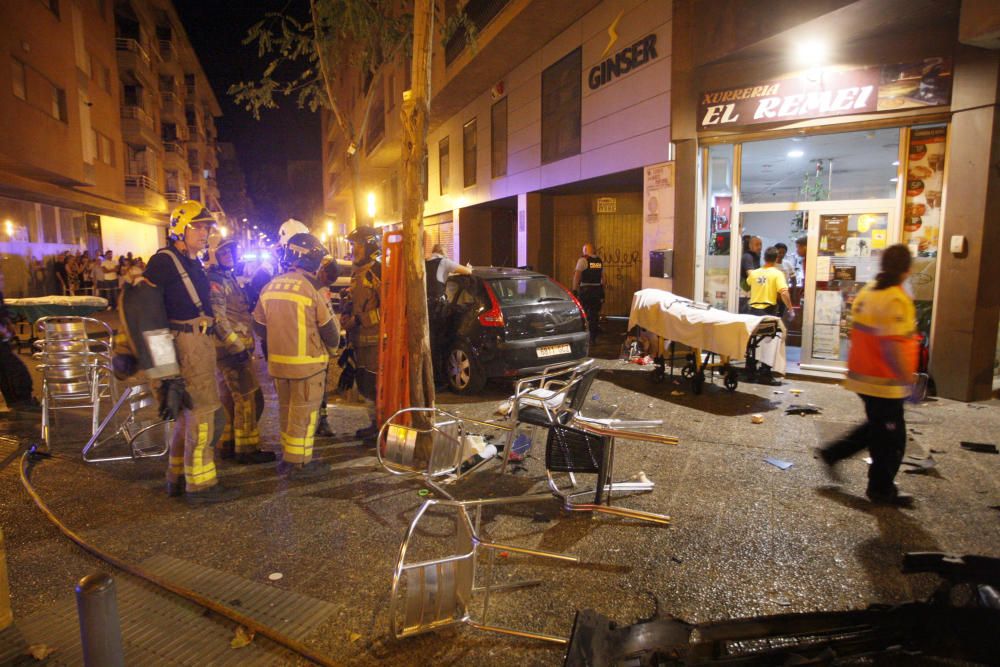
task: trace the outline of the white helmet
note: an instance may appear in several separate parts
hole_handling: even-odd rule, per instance
[[[309,234],[309,230],[304,223],[291,217],[281,225],[278,232],[278,241],[276,253],[279,264],[284,271],[290,269],[290,260],[286,255],[286,250],[290,239],[297,234]]]
[[[280,227],[278,233],[278,244],[281,248],[287,246],[289,239],[293,236],[300,233],[311,233],[304,223],[293,218],[288,218]]]

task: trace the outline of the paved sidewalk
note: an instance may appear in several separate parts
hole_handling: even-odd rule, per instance
[[[760,614],[860,608],[874,602],[899,602],[928,595],[937,579],[897,573],[903,551],[932,550],[1000,556],[1000,456],[962,450],[958,441],[998,442],[1000,401],[965,404],[942,400],[907,408],[910,454],[933,457],[936,465],[928,474],[900,474],[899,485],[919,499],[912,511],[873,506],[864,499],[866,465],[860,457],[842,464],[847,483],[831,487],[811,449],[856,424],[862,412],[858,398],[832,384],[795,380],[777,388],[742,384],[734,394],[716,384],[695,397],[682,380],[652,385],[648,368],[601,359],[602,372],[588,397],[586,412],[665,420],[661,432],[679,436],[678,447],[620,443],[615,467],[622,476],[642,471],[657,483],[654,491],[621,501],[628,506],[672,515],[669,528],[604,516],[565,515],[554,502],[487,510],[483,528],[494,540],[577,554],[582,563],[562,565],[516,556],[498,559],[497,576],[534,576],[546,581],[541,587],[493,596],[494,621],[555,634],[569,634],[575,609],[592,608],[624,624],[649,615],[656,609],[696,622]],[[463,628],[397,642],[389,636],[387,612],[392,567],[404,529],[423,499],[418,483],[388,475],[375,466],[374,452],[349,436],[366,421],[360,406],[333,407],[330,421],[342,436],[321,441],[317,454],[336,468],[329,480],[291,483],[277,479],[273,465],[245,467],[222,463],[221,478],[244,491],[237,503],[193,509],[163,493],[164,460],[85,465],[80,459],[81,420],[65,415],[54,425],[56,458],[40,463],[32,474],[37,489],[64,523],[98,546],[137,564],[164,557],[260,585],[323,601],[324,616],[305,638],[306,643],[347,664],[561,665],[561,649]],[[17,480],[17,451],[38,434],[38,414],[0,415],[0,522],[6,534],[13,604],[17,620],[44,613],[70,596],[76,579],[95,569],[108,569],[63,538],[33,506]],[[492,384],[475,400],[441,394],[441,406],[467,416],[490,417],[511,386]],[[540,448],[526,469],[505,482],[522,489],[541,484]],[[263,441],[277,443],[276,400],[269,386]],[[793,403],[811,403],[823,408],[820,415],[788,416],[783,409]],[[273,652],[273,664],[295,664],[286,654],[258,639],[256,649]],[[786,471],[766,462],[768,456],[793,464]],[[461,485],[455,493],[475,493]],[[750,422],[759,412],[765,423]]]

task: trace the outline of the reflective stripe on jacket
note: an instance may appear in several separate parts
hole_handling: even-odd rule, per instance
[[[319,328],[333,319],[329,306],[306,275],[298,270],[275,277],[262,291],[253,319],[266,327],[269,374],[274,377],[290,379],[307,378],[326,369],[329,357],[327,349],[319,335]]]
[[[904,398],[909,395],[912,376],[918,369],[919,344],[915,334],[916,317],[913,302],[905,292],[897,286],[875,291],[873,283],[869,283],[857,294],[852,309],[852,324],[847,378],[843,387],[857,393],[884,398]],[[894,368],[895,358],[889,354],[894,345],[901,349],[905,362],[901,378],[898,370]]]

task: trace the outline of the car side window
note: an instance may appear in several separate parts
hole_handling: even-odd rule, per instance
[[[476,306],[478,302],[475,292],[475,285],[466,283],[456,299],[456,305],[472,307]]]
[[[446,281],[444,294],[447,302],[449,303],[453,303],[457,294],[458,294],[461,288],[459,281],[455,279]]]

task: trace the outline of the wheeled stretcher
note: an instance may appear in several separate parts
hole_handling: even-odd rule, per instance
[[[733,361],[744,358],[748,369],[753,370],[759,362],[768,365],[777,373],[784,373],[786,367],[785,350],[785,327],[779,317],[734,314],[692,301],[663,290],[645,289],[634,293],[628,325],[630,330],[636,325],[657,335],[657,351],[652,379],[661,383],[666,377],[666,350],[668,342],[672,362],[675,342],[685,345],[691,349],[681,375],[691,380],[694,393],[701,393],[706,377],[706,371],[719,372],[728,391],[735,391],[739,380],[739,372]]]

